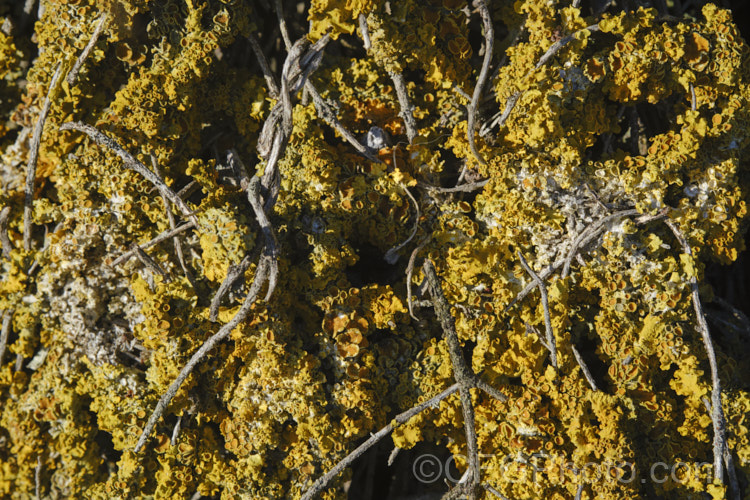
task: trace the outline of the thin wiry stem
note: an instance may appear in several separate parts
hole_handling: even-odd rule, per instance
[[[252,33],[247,36],[247,38],[256,57],[266,80],[269,90],[269,95],[275,99],[279,97],[279,87],[273,74],[270,69],[267,59],[254,34]]]
[[[173,237],[187,230],[196,227],[192,222],[187,222],[176,228],[162,233],[154,238],[143,244],[139,244],[140,248],[145,250],[163,241]],[[134,251],[132,249],[126,252],[125,252],[112,262],[111,266],[114,267],[126,261],[134,255]]]
[[[691,101],[691,109],[692,111],[696,111],[697,107],[697,102],[695,90],[694,85],[690,82],[689,89],[690,87]]]
[[[429,189],[428,190],[440,193],[470,192],[483,188],[489,181],[489,179],[485,179],[485,180],[469,183],[457,185],[458,186],[447,188],[434,186],[423,183],[419,184]]]
[[[517,254],[525,271],[529,274],[540,292],[543,310],[546,334],[546,346],[550,352],[550,356],[552,364],[555,368],[558,368],[556,342],[551,323],[549,308],[547,291],[546,286],[542,280],[528,264],[520,251],[518,251]]]
[[[3,315],[2,326],[0,332],[0,367],[2,364],[11,328],[14,310],[6,310]]]
[[[411,234],[409,236],[404,242],[388,250],[385,255],[384,258],[388,263],[392,265],[396,263],[399,257],[398,252],[412,240],[416,234],[418,230],[421,214],[419,206],[415,198],[404,184],[400,183],[400,187],[404,190],[414,205],[416,214],[415,215],[415,219]],[[394,152],[394,165],[395,163],[395,150]]]
[[[170,442],[171,445],[174,446],[176,445],[181,427],[182,415],[179,415],[177,421],[173,429],[173,430]]]
[[[602,218],[589,226],[577,236],[574,240],[570,250],[564,262],[561,277],[565,278],[568,276],[571,264],[574,257],[585,242],[591,241],[595,237],[602,231],[605,225],[612,221],[625,217],[633,215],[637,215],[640,213],[635,209],[620,211]]]
[[[33,208],[34,186],[35,181],[38,157],[43,130],[51,105],[51,96],[58,83],[62,73],[62,63],[58,63],[57,68],[52,78],[39,116],[36,123],[31,143],[30,148],[25,187],[24,215],[23,226],[24,227],[23,240],[24,250],[31,250],[31,220]]]
[[[67,122],[60,127],[60,130],[76,130],[85,133],[98,144],[111,150],[117,154],[123,160],[125,168],[130,169],[135,171],[145,178],[178,208],[184,216],[193,222],[198,228],[198,221],[194,214],[180,197],[155,174],[133,156],[122,148],[115,140],[102,133],[94,127],[82,122]]]
[[[149,419],[135,447],[135,452],[139,452],[143,447],[156,424],[181,386],[193,370],[217,344],[230,335],[233,329],[246,318],[260,291],[266,280],[270,261],[266,258],[261,258],[256,271],[253,283],[242,305],[233,318],[220,328],[218,332],[213,335],[193,354],[188,362],[160,399]]]
[[[482,486],[489,492],[495,496],[496,497],[501,499],[502,500],[508,500],[507,498],[494,488],[490,485],[485,483]]]
[[[711,407],[711,417],[714,433],[713,445],[714,463],[714,477],[720,481],[724,482],[724,466],[725,462],[729,465],[725,455],[729,453],[726,436],[725,419],[721,398],[721,385],[715,351],[701,303],[698,284],[696,276],[690,276],[689,281],[692,293],[692,300],[698,324],[698,329],[701,334],[709,362],[712,382]],[[671,219],[665,219],[664,221],[681,245],[685,255],[692,257],[692,250],[685,236],[678,226]],[[739,489],[735,483],[732,488],[737,499],[739,500]],[[734,472],[733,470],[730,474],[730,480]]]
[[[269,300],[276,286],[278,274],[277,250],[278,246],[273,229],[269,221],[262,205],[262,199],[260,193],[260,179],[254,176],[247,189],[247,198],[252,207],[265,239],[264,255],[268,257],[269,265],[269,275],[268,279],[269,283],[267,293],[264,300]]]
[[[575,357],[586,379],[593,391],[599,391],[594,380],[585,362],[578,351],[574,344],[571,346],[572,350]]]
[[[183,272],[193,288],[197,290],[197,284],[185,262],[184,255],[181,242],[178,236],[174,236],[172,241],[181,267]],[[176,229],[176,223],[174,215],[172,212],[168,198],[162,196],[165,212],[171,229]],[[153,171],[163,182],[163,176],[155,156],[152,154],[150,155]]]
[[[410,316],[416,321],[420,321],[419,320],[413,311],[412,290],[412,279],[416,257],[423,247],[426,245],[430,238],[426,237],[412,252],[410,256],[406,270],[407,303]]]
[[[35,469],[35,496],[36,500],[41,500],[41,481],[42,461],[41,456],[37,456],[37,463]]]
[[[364,49],[368,51],[371,47],[371,43],[367,21],[367,17],[364,14],[360,13],[358,17],[360,32],[363,41],[363,45]]]
[[[414,107],[410,102],[404,78],[401,72],[387,71],[394,84],[394,86],[401,109],[399,116],[401,116],[405,123],[408,141],[412,144],[417,135],[417,128],[413,113],[414,111]]]
[[[563,266],[568,258],[572,259],[571,253],[566,258],[560,259],[539,272],[539,275],[542,280],[546,279],[559,268]],[[628,215],[634,215],[632,208],[611,214],[593,224],[601,229],[606,223],[616,218]],[[583,248],[600,235],[601,231],[587,231],[585,235],[581,233],[581,240],[574,245],[578,248]],[[537,286],[533,282],[529,284],[505,307],[504,312],[507,312],[510,308],[521,300]],[[638,224],[643,224],[665,217],[668,209],[665,209],[654,215],[642,215],[634,220]],[[635,210],[635,214],[639,213]]]
[[[479,104],[482,94],[490,73],[490,65],[493,53],[494,43],[494,28],[488,6],[484,0],[477,0],[476,4],[481,15],[483,23],[485,43],[483,63],[478,80],[475,86],[471,101],[468,107],[468,125],[467,130],[469,145],[473,155],[482,164],[486,164],[486,162],[479,152],[475,142],[475,133],[477,113]],[[459,184],[464,179],[460,178]]]
[[[472,500],[476,495],[475,490],[480,481],[480,473],[474,408],[472,403],[470,389],[476,386],[475,382],[476,378],[473,372],[464,359],[455,329],[455,321],[450,313],[450,308],[443,292],[433,264],[430,260],[426,258],[423,268],[433,302],[435,313],[441,324],[444,336],[448,349],[455,379],[458,383],[467,444],[467,473],[469,478],[467,494]]]
[[[249,253],[243,258],[239,264],[235,265],[230,265],[225,279],[214,296],[211,303],[209,311],[209,320],[216,323],[220,307],[222,299],[229,291],[234,284],[249,268],[254,260]]]
[[[283,13],[283,9],[281,0],[274,0],[274,4],[278,22],[279,26],[286,49],[289,51],[292,46],[291,39],[289,35]]]
[[[454,384],[430,399],[398,415],[387,425],[374,434],[338,463],[328,472],[315,481],[313,485],[302,495],[301,500],[310,500],[316,495],[322,492],[331,480],[378,442],[388,435],[395,429],[397,425],[403,424],[429,407],[434,407],[449,396],[459,390],[459,384]]]
[[[159,275],[168,283],[172,281],[170,276],[164,270],[161,266],[135,243],[131,243],[130,248],[131,250],[141,263],[156,275]]]
[[[75,62],[73,67],[66,77],[67,83],[71,86],[73,85],[84,62],[86,60],[101,34],[107,19],[107,13],[105,12],[100,17],[99,21],[98,21],[91,38]]]
[[[312,97],[318,115],[332,127],[364,157],[376,163],[383,163],[380,159],[372,154],[369,149],[365,146],[349,131],[341,123],[337,118],[335,114],[323,99],[310,81],[305,82],[305,88]]]
[[[0,244],[2,249],[3,255],[7,258],[10,254],[13,248],[8,235],[8,228],[7,230],[8,218],[11,210],[10,206],[5,206],[0,212]]]
[[[595,32],[600,30],[598,24],[594,24],[573,33],[552,44],[549,48],[540,58],[535,67],[526,74],[525,78],[528,78],[531,74],[542,66],[566,45],[572,41],[578,33],[585,31]],[[497,123],[499,127],[502,127],[510,115],[523,93],[522,91],[515,91],[508,99],[504,110]]]

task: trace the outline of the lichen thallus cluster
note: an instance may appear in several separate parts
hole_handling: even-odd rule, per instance
[[[36,58],[28,69],[22,62],[29,55],[28,11],[4,18],[0,32],[0,110],[10,118],[1,127],[0,243],[2,248],[0,363],[0,495],[117,497],[215,495],[225,498],[343,498],[351,464],[389,435],[398,450],[431,441],[446,446],[463,475],[446,498],[630,498],[634,496],[740,498],[750,476],[750,355],[739,338],[750,331],[744,316],[702,283],[707,262],[734,262],[744,243],[750,134],[750,53],[727,12],[709,3],[686,13],[678,3],[627,11],[614,1],[583,7],[578,1],[311,1],[306,32],[296,40],[279,1],[149,0],[43,2],[35,29]],[[705,465],[663,482],[622,481],[623,477],[657,462]],[[606,466],[607,480],[582,473],[592,463]],[[472,33],[481,34],[481,46],[472,47]],[[278,21],[261,27],[262,16]]]

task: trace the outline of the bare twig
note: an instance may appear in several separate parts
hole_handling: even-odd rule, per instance
[[[197,284],[185,262],[184,255],[181,242],[178,236],[173,236],[173,244],[181,267],[183,272],[193,288],[197,290]],[[176,223],[174,215],[172,212],[168,198],[162,196],[165,212],[170,225],[170,229],[174,230],[176,227]],[[153,171],[163,182],[163,177],[156,158],[153,154],[150,155]]]
[[[428,190],[440,193],[468,192],[471,192],[482,188],[489,182],[489,178],[484,180],[471,183],[461,184],[454,187],[448,188],[439,187],[430,185],[423,183],[419,183],[428,189]]]
[[[187,222],[174,229],[162,233],[144,244],[139,244],[139,247],[144,250],[185,231],[196,226],[191,222]],[[134,255],[135,252],[132,249],[126,252],[125,252],[112,262],[111,266],[114,267],[127,260]]]
[[[697,107],[697,102],[695,90],[694,86],[691,82],[688,88],[690,88],[691,98],[691,109],[692,111],[696,111]]]
[[[483,483],[483,485],[482,485],[485,489],[496,497],[501,499],[502,500],[508,500],[507,498],[489,484]]]
[[[367,17],[361,12],[358,17],[360,32],[363,41],[363,45],[364,49],[368,51],[371,47],[371,43],[367,21]]]
[[[13,248],[8,235],[7,229],[8,219],[10,213],[11,207],[6,205],[0,212],[0,243],[4,257],[8,258]]]
[[[574,39],[577,34],[587,30],[592,32],[599,31],[599,24],[594,24],[575,32],[552,44],[549,48],[540,58],[533,70],[529,71],[524,77],[527,78],[542,66],[566,45]],[[522,91],[515,91],[508,99],[504,110],[497,122],[498,127],[502,127],[510,115],[523,93]]]
[[[67,83],[72,86],[84,62],[90,53],[97,41],[104,27],[107,18],[107,14],[106,12],[101,15],[99,20],[89,41],[74,64],[73,68],[71,69],[66,78]]]
[[[124,161],[124,167],[135,171],[145,178],[160,191],[162,195],[170,200],[181,212],[184,216],[192,221],[196,227],[199,227],[198,221],[194,214],[180,197],[155,174],[133,156],[122,148],[115,140],[100,132],[94,127],[81,122],[67,122],[60,127],[60,130],[76,130],[85,133],[98,144],[112,150]]]
[[[409,99],[408,93],[403,75],[402,73],[391,71],[387,71],[394,84],[394,86],[401,109],[399,116],[401,116],[405,123],[408,141],[412,144],[417,135],[417,128],[413,113],[414,112],[414,108]]]
[[[593,391],[599,391],[594,380],[585,362],[578,351],[574,344],[571,346],[572,350],[575,357],[586,379]]]
[[[288,52],[292,46],[291,39],[289,35],[283,13],[282,0],[274,0],[274,4],[280,29],[285,46]]]
[[[36,123],[30,147],[25,187],[24,216],[23,225],[24,229],[23,240],[24,250],[31,250],[31,220],[33,208],[34,186],[35,181],[38,157],[43,130],[51,105],[51,96],[58,83],[62,73],[62,63],[59,63],[50,83],[42,108]]]
[[[404,190],[414,205],[416,211],[414,224],[411,233],[407,239],[398,245],[389,249],[384,256],[384,260],[392,265],[396,263],[399,257],[398,252],[412,240],[416,234],[418,230],[421,214],[419,206],[415,198],[404,184],[400,183],[400,187]],[[394,152],[394,158],[395,156],[395,150]]]
[[[450,312],[450,308],[443,292],[433,264],[430,259],[426,259],[423,268],[433,302],[435,313],[441,324],[444,336],[448,349],[455,379],[458,383],[467,444],[467,472],[469,479],[466,493],[472,500],[476,495],[476,488],[480,481],[480,473],[474,410],[471,398],[470,389],[476,386],[476,377],[464,359],[455,329],[455,322]]]
[[[42,461],[41,456],[37,456],[37,463],[35,467],[35,496],[36,500],[41,500],[41,481]]]
[[[529,274],[540,292],[541,296],[544,318],[546,334],[546,346],[550,352],[551,361],[553,366],[558,368],[556,343],[553,330],[552,329],[549,308],[547,291],[546,286],[542,280],[528,264],[520,251],[518,251],[517,254],[525,271]]]
[[[570,266],[574,257],[577,253],[579,249],[589,242],[601,232],[606,224],[614,220],[633,215],[637,215],[640,213],[635,209],[620,211],[604,217],[598,220],[589,226],[577,236],[574,240],[570,250],[564,262],[561,277],[565,278],[569,275]]]
[[[10,310],[6,310],[3,315],[2,325],[2,329],[0,331],[0,367],[2,364],[11,328],[14,310]]]
[[[279,98],[279,87],[273,74],[270,69],[268,62],[263,51],[253,33],[250,33],[247,37],[251,47],[257,59],[262,72],[263,72],[265,78],[269,89],[269,95],[273,98]]]
[[[577,31],[552,44],[539,60],[534,69],[538,69],[542,66],[566,45],[575,39],[576,35],[584,31],[595,32],[599,31],[600,29],[598,24],[593,24]]]
[[[725,459],[729,452],[726,436],[726,423],[721,398],[721,385],[715,351],[701,303],[698,284],[696,276],[690,276],[689,281],[692,292],[692,300],[698,324],[698,330],[700,331],[709,361],[712,383],[711,406],[711,417],[714,433],[713,445],[714,463],[714,477],[724,483],[724,463],[728,468],[731,462]],[[664,221],[681,245],[685,255],[692,257],[692,250],[685,236],[675,222],[666,218]],[[738,484],[730,484],[736,499],[739,500],[740,496]],[[734,471],[730,471],[729,476],[731,482]]]
[[[426,237],[412,252],[410,256],[406,270],[407,303],[410,316],[416,321],[420,321],[419,320],[413,311],[412,290],[412,282],[411,284],[413,273],[415,260],[417,255],[425,245],[426,245],[430,238]]]
[[[181,427],[182,415],[179,415],[177,421],[173,429],[173,430],[170,442],[171,445],[174,446],[176,445]]]
[[[383,163],[380,159],[372,154],[357,138],[340,123],[333,111],[323,99],[310,81],[307,81],[304,88],[309,92],[313,99],[318,115],[332,127],[364,157],[376,163]]]
[[[397,425],[403,424],[429,407],[433,407],[452,394],[459,390],[459,384],[455,384],[430,399],[396,416],[390,423],[374,434],[337,464],[331,470],[321,477],[302,495],[301,500],[310,500],[316,495],[322,492],[330,481],[374,445],[388,435],[395,429]]]
[[[254,176],[247,188],[247,198],[252,207],[265,239],[264,255],[268,257],[269,265],[269,274],[268,278],[269,284],[266,296],[265,301],[269,300],[276,286],[278,274],[277,251],[278,246],[273,229],[267,217],[262,204],[262,199],[260,193],[260,179]]]
[[[472,153],[481,164],[486,164],[486,162],[479,152],[476,145],[475,140],[476,117],[479,103],[490,72],[490,65],[493,53],[494,41],[494,29],[489,9],[485,0],[476,0],[475,3],[481,15],[483,23],[485,44],[483,63],[472,97],[471,102],[468,107],[468,126],[467,130],[469,145]],[[464,178],[462,174],[457,182],[460,184]]]
[[[144,251],[139,247],[137,243],[133,243],[129,246],[131,250],[141,263],[145,266],[155,274],[160,275],[167,283],[171,282],[171,277],[163,270],[159,264]]]
[[[239,264],[235,265],[230,265],[225,279],[220,286],[219,290],[217,291],[212,300],[209,311],[209,319],[213,322],[217,321],[220,306],[223,298],[229,291],[233,285],[249,268],[253,261],[252,256],[249,254],[243,258]]]
[[[233,318],[220,328],[218,332],[213,335],[193,354],[188,362],[159,400],[140,437],[135,448],[135,452],[139,452],[143,447],[150,434],[169,403],[176,394],[182,384],[201,360],[221,341],[230,335],[231,331],[246,318],[260,291],[266,280],[270,262],[268,258],[262,257],[257,267],[253,283],[242,305]]]

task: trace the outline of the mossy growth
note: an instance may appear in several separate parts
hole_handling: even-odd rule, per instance
[[[480,162],[468,146],[466,110],[481,68],[481,22],[467,1],[371,1],[313,0],[307,12],[289,15],[291,34],[316,40],[328,32],[334,37],[311,80],[348,130],[361,139],[375,126],[387,132],[392,141],[375,153],[383,163],[366,160],[319,117],[314,102],[302,94],[293,109],[293,132],[280,163],[280,191],[269,217],[278,238],[279,283],[270,301],[254,303],[249,317],[188,376],[141,454],[132,450],[158,400],[194,352],[238,310],[256,272],[250,264],[220,305],[217,323],[210,321],[210,301],[229,272],[261,248],[263,238],[245,194],[226,174],[226,150],[236,149],[252,176],[266,165],[255,152],[262,125],[276,101],[246,39],[253,35],[270,54],[271,70],[280,70],[285,57],[268,1],[218,0],[41,0],[41,18],[25,29],[1,1],[0,36],[0,206],[10,208],[2,227],[9,245],[0,262],[0,308],[9,328],[0,371],[0,497],[27,499],[37,487],[43,498],[189,498],[195,494],[225,498],[297,498],[360,443],[399,414],[455,383],[439,323],[422,299],[420,265],[407,275],[409,257],[433,259],[455,318],[457,333],[473,371],[508,397],[504,403],[477,392],[474,399],[483,481],[507,498],[573,498],[583,484],[582,498],[681,498],[728,494],[728,486],[704,477],[628,483],[629,465],[646,472],[655,463],[712,463],[713,428],[706,402],[713,386],[692,300],[690,281],[704,282],[707,266],[733,263],[744,249],[750,165],[750,53],[728,11],[709,3],[696,11],[621,10],[617,1],[598,17],[565,1],[506,0],[491,2],[496,46],[476,133]],[[717,314],[711,324],[719,365],[728,440],[740,486],[750,481],[750,351],[728,316]],[[182,264],[171,237],[151,247],[148,241],[171,228],[160,193],[115,154],[76,132],[58,130],[70,120],[90,122],[148,165],[153,156],[167,185],[183,194],[200,225],[178,234]],[[535,291],[516,304],[512,301],[531,280],[516,256],[520,249],[537,273],[567,257],[577,237],[605,216],[632,207],[644,216],[666,214],[687,237],[692,257],[658,218],[621,217],[578,251],[567,276],[555,271],[547,279],[550,319],[558,345],[558,370],[549,365],[543,308]],[[404,449],[428,440],[448,448],[463,471],[466,439],[458,394],[395,429],[393,443]],[[52,88],[34,185],[32,250],[23,250],[24,185],[32,133],[58,61],[68,71],[87,44],[102,13],[107,22],[75,81]],[[410,145],[392,73],[402,73],[419,133]],[[349,470],[331,483],[323,498],[345,498]],[[589,362],[599,390],[592,390],[574,356],[574,345]],[[590,463],[608,466],[612,481],[577,474]],[[156,265],[118,257],[139,243]],[[466,180],[488,180],[473,190],[450,191],[461,174]],[[542,65],[541,55],[569,34],[574,38]],[[516,94],[519,100],[501,126],[495,117]],[[532,456],[549,466],[529,477]],[[368,26],[369,49],[362,48],[361,22]],[[701,297],[710,304],[714,291],[702,284]],[[407,284],[418,301],[410,316]]]

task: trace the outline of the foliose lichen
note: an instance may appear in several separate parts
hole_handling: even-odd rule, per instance
[[[470,152],[465,112],[478,74],[480,27],[467,1],[312,1],[307,14],[312,42],[329,33],[343,45],[328,50],[312,80],[347,129],[360,138],[377,126],[393,138],[372,163],[349,146],[318,115],[314,102],[303,97],[293,105],[293,134],[279,166],[282,183],[270,218],[279,242],[279,284],[271,301],[254,303],[249,317],[185,381],[143,453],[132,450],[157,401],[193,353],[237,311],[258,268],[250,264],[221,305],[217,324],[209,320],[210,299],[233,267],[259,248],[262,235],[241,188],[219,179],[226,149],[236,148],[252,176],[265,165],[254,152],[263,123],[275,101],[246,41],[250,35],[264,42],[274,34],[258,20],[275,16],[262,1],[190,0],[147,1],[45,0],[32,35],[0,33],[1,205],[10,208],[6,230],[12,248],[1,259],[0,310],[13,316],[0,375],[0,497],[25,498],[38,487],[43,497],[100,498],[219,496],[223,498],[297,498],[372,432],[454,383],[448,350],[429,307],[409,309],[406,282],[419,300],[424,276],[409,258],[434,260],[470,366],[508,398],[504,403],[478,392],[473,395],[483,480],[506,498],[572,498],[581,486],[588,498],[724,496],[729,487],[704,476],[648,483],[617,480],[655,464],[712,462],[711,379],[691,296],[691,278],[702,283],[708,264],[731,264],[745,248],[750,140],[750,53],[728,11],[708,3],[693,16],[665,16],[648,7],[626,12],[613,6],[598,18],[564,1],[493,1],[496,45],[488,99],[481,109],[488,127],[476,137],[483,163]],[[741,485],[750,478],[748,347],[718,320],[715,334],[729,447]],[[167,185],[183,194],[200,225],[177,235],[192,282],[183,270],[171,237],[151,247],[148,241],[171,228],[160,192],[111,152],[80,134],[58,128],[72,119],[91,123],[148,166],[153,156]],[[394,429],[393,443],[404,450],[426,440],[447,446],[462,471],[467,442],[457,393]],[[24,177],[33,129],[57,64],[71,68],[104,13],[106,26],[75,82],[52,89],[34,186],[33,250],[23,250]],[[617,218],[581,250],[568,275],[553,274],[547,279],[550,319],[558,344],[558,370],[549,365],[543,306],[535,293],[513,302],[531,280],[516,256],[520,249],[538,273],[566,257],[587,228],[615,212],[632,208],[653,219]],[[389,73],[404,74],[419,134],[409,145],[398,95]],[[134,257],[115,263],[134,243],[142,246],[166,277]],[[685,255],[673,232],[655,216],[665,213],[686,236],[693,256]],[[472,192],[450,191],[460,173],[485,182]],[[323,498],[344,498],[348,472],[335,479]],[[606,465],[610,480],[585,477],[580,472],[588,464]],[[572,347],[589,361],[599,390],[589,386]],[[574,37],[543,65],[537,64],[548,49],[568,34]],[[502,126],[490,126],[514,94],[519,99]],[[359,42],[361,18],[369,29],[370,49],[346,47]],[[32,41],[37,46],[30,67],[22,64]],[[710,303],[713,291],[705,284],[700,293]],[[530,476],[541,460],[545,472]],[[394,247],[397,259],[383,260]]]

